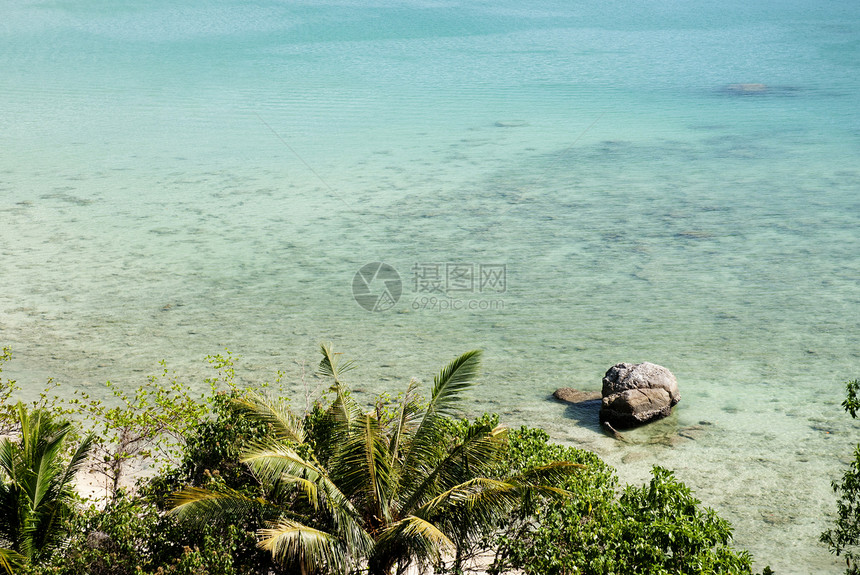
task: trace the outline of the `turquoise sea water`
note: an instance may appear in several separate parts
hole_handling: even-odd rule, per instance
[[[242,378],[271,380],[280,368],[296,400],[303,403],[319,341],[329,340],[361,365],[350,377],[367,399],[380,390],[399,391],[413,374],[428,380],[447,360],[472,347],[485,349],[484,384],[473,393],[472,412],[499,411],[510,425],[543,425],[556,439],[596,450],[628,481],[642,481],[653,463],[667,466],[736,526],[736,542],[779,573],[839,573],[841,567],[816,540],[835,504],[830,488],[860,435],[840,406],[843,380],[860,377],[860,7],[854,2],[583,2],[317,2],[0,0],[0,341],[16,353],[6,372],[33,393],[51,376],[69,389],[99,390],[106,379],[133,388],[164,359],[192,385],[200,381],[206,355],[227,348],[242,356]],[[683,399],[670,419],[630,434],[633,444],[620,443],[599,433],[594,412],[573,409],[548,399],[558,386],[598,389],[603,372],[616,362],[648,360],[669,367],[679,379]],[[402,280],[401,299],[387,311],[367,312],[353,298],[353,276],[365,264],[380,260],[394,267]]]

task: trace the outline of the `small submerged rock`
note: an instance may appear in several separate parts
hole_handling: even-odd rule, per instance
[[[602,400],[602,393],[599,391],[582,391],[571,388],[559,388],[553,393],[553,397],[559,400],[575,404],[591,401]]]
[[[504,128],[508,128],[525,127],[529,125],[528,122],[521,120],[512,120],[508,121],[496,121],[494,124],[495,127]]]
[[[678,436],[685,439],[694,440],[698,440],[704,431],[705,427],[701,425],[691,425],[678,430]]]
[[[722,87],[720,91],[724,94],[731,96],[738,96],[742,97],[747,96],[791,96],[800,91],[799,87],[786,85],[776,86],[763,83],[732,83]]]
[[[643,460],[649,455],[645,452],[632,452],[627,454],[622,457],[622,463],[627,464]]]
[[[727,92],[739,94],[759,94],[767,92],[769,88],[765,83],[736,83],[727,85],[725,89]]]

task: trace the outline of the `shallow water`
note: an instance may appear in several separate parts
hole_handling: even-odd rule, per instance
[[[68,387],[95,390],[107,379],[133,388],[164,359],[192,385],[200,385],[204,356],[227,347],[242,357],[243,379],[272,379],[281,368],[298,403],[318,383],[309,376],[319,341],[329,340],[361,364],[350,379],[367,394],[401,389],[413,374],[428,380],[445,361],[470,348],[485,349],[483,385],[474,392],[473,412],[499,411],[507,423],[545,426],[556,439],[596,450],[632,482],[646,479],[651,464],[667,465],[736,526],[736,542],[779,573],[842,572],[817,539],[836,503],[829,488],[858,438],[856,428],[840,408],[843,381],[858,377],[860,305],[860,7],[848,2],[730,3],[712,9],[672,2],[640,4],[536,2],[528,8],[508,2],[299,3],[163,2],[129,5],[91,1],[0,2],[0,110],[0,340],[16,353],[5,371],[34,393],[48,376]],[[646,361],[668,366],[679,379],[683,399],[669,420],[630,434],[634,444],[619,443],[599,433],[595,413],[558,404],[548,397],[560,385],[598,390],[604,370],[618,361]],[[353,277],[364,264],[388,262],[403,280],[400,300],[387,311],[367,312],[353,298]],[[448,279],[446,294],[423,291]]]

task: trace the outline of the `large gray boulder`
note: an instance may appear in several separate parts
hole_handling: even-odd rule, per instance
[[[602,400],[599,420],[616,428],[628,428],[644,424],[669,415],[673,406],[677,404],[680,399],[677,382],[673,374],[667,368],[648,362],[638,364],[620,363],[610,368],[603,377]]]

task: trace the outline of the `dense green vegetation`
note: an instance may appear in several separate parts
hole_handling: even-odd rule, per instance
[[[16,383],[0,379],[0,425],[9,435],[0,452],[0,495],[3,507],[0,529],[0,571],[23,574],[250,575],[293,573],[401,575],[410,565],[439,573],[462,573],[473,557],[488,557],[490,573],[567,574],[751,573],[751,557],[730,547],[731,526],[702,505],[667,469],[655,468],[649,485],[620,487],[614,471],[593,453],[552,443],[540,429],[506,430],[493,414],[471,421],[455,418],[467,392],[476,380],[480,353],[471,351],[453,360],[437,374],[427,398],[413,379],[398,397],[380,396],[373,406],[360,406],[342,380],[353,365],[323,345],[318,377],[328,378],[329,390],[304,410],[297,410],[271,386],[249,389],[236,385],[230,355],[209,358],[218,375],[207,380],[212,392],[197,400],[165,370],[132,395],[117,390],[110,406],[83,396],[65,403],[44,396],[33,405],[11,404]],[[73,494],[72,478],[88,454],[92,473],[105,496],[94,502]],[[131,487],[124,479],[142,463],[157,471]],[[75,416],[83,414],[94,435],[73,435]]]
[[[10,551],[28,562],[43,560],[58,548],[61,542],[60,523],[73,513],[74,479],[77,472],[85,463],[93,438],[88,435],[66,459],[63,452],[73,427],[67,422],[56,422],[51,413],[43,409],[28,410],[20,403],[16,406],[18,434],[17,442],[5,437],[0,443],[0,475],[4,480],[0,482],[0,537],[10,544]]]
[[[821,534],[821,541],[827,544],[833,553],[843,556],[846,562],[846,574],[853,575],[860,573],[860,443],[854,448],[853,459],[844,474],[840,482],[833,482],[833,489],[839,497],[837,504],[837,517],[834,526]],[[846,397],[841,406],[855,419],[860,408],[860,400],[857,396],[860,385],[860,380],[846,381]]]

